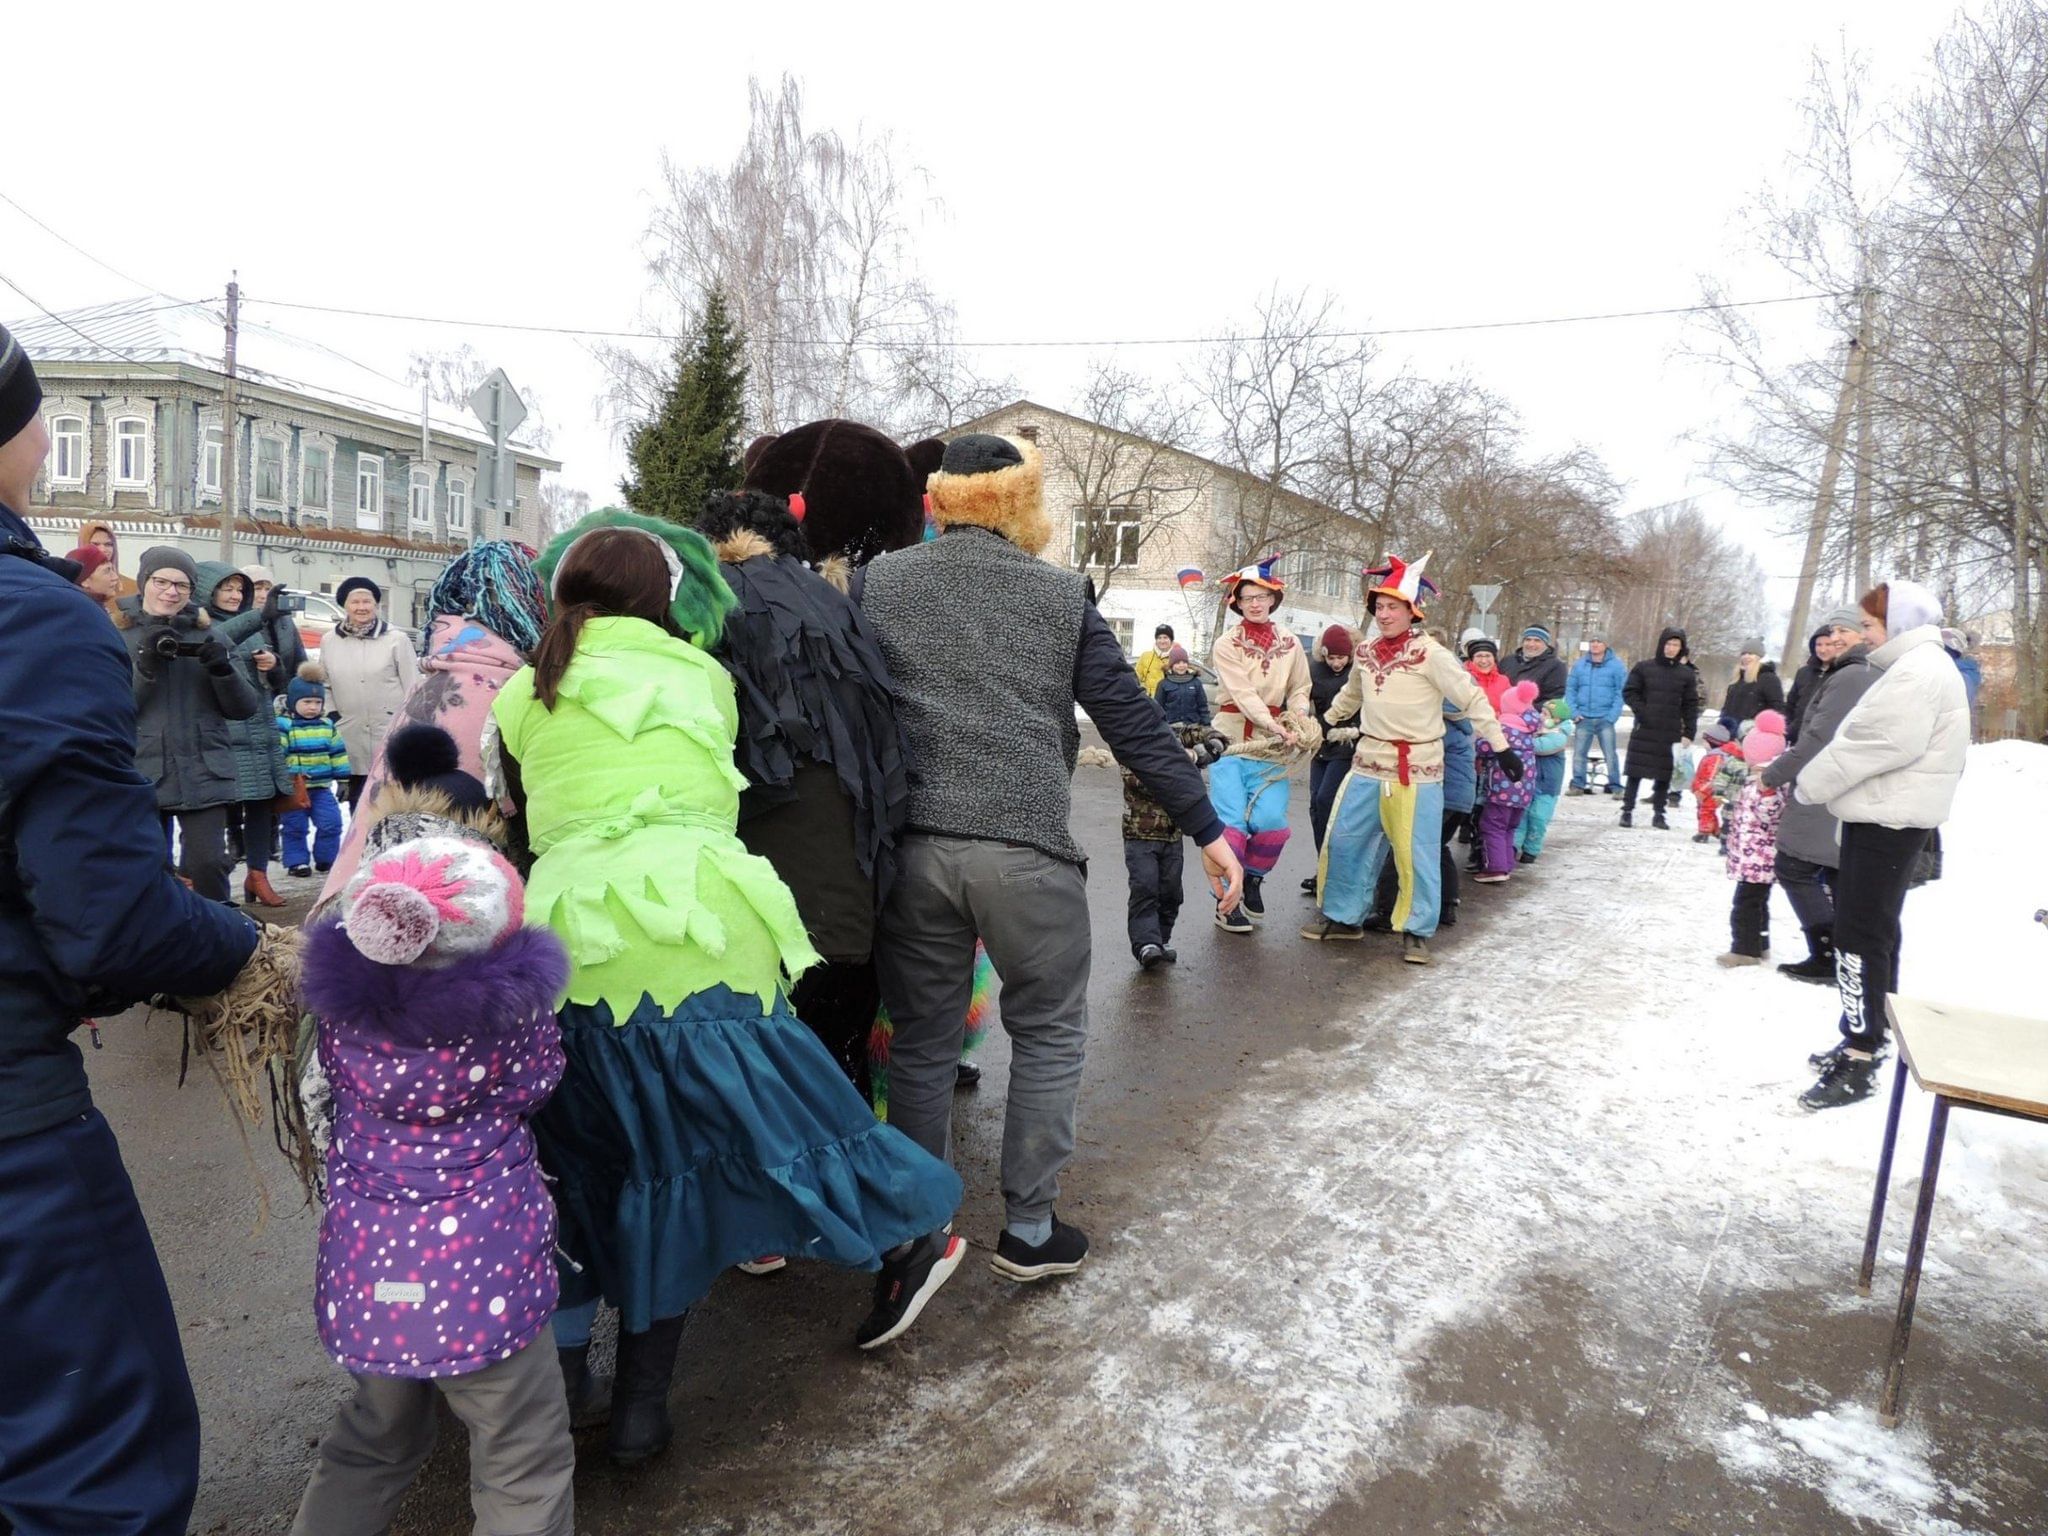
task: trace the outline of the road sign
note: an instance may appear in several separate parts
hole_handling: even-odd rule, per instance
[[[1502,590],[1502,586],[1497,584],[1490,585],[1473,585],[1467,588],[1469,593],[1481,614],[1490,613],[1492,607]]]
[[[527,417],[529,411],[502,369],[497,369],[468,396],[468,406],[501,444],[511,436]]]

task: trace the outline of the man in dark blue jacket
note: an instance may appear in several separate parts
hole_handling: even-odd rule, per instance
[[[0,1530],[183,1536],[197,1487],[199,1420],[165,1281],[112,1132],[92,1104],[81,1053],[70,1037],[86,1017],[120,1010],[157,991],[200,996],[224,989],[255,950],[259,930],[243,915],[190,893],[167,873],[153,787],[134,768],[136,720],[128,657],[104,613],[43,550],[21,516],[48,445],[34,372],[13,337],[0,327],[0,905]]]

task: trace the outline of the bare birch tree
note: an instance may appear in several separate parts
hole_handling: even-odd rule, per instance
[[[1101,363],[1092,369],[1076,413],[1100,431],[1055,417],[1042,428],[1039,443],[1047,463],[1048,491],[1072,488],[1070,545],[1055,553],[1094,578],[1099,593],[1107,593],[1122,570],[1137,566],[1143,550],[1162,538],[1170,539],[1184,515],[1198,502],[1211,479],[1190,455],[1197,418],[1197,406],[1125,369]]]

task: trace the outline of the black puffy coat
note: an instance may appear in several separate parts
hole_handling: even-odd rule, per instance
[[[1528,679],[1536,684],[1538,705],[1565,696],[1568,680],[1568,669],[1553,648],[1547,647],[1534,658],[1527,657],[1518,649],[1504,660],[1502,669],[1514,684]]]
[[[169,620],[159,620],[143,613],[139,594],[119,601],[116,620],[131,659],[136,717],[136,767],[156,785],[158,808],[164,812],[190,811],[236,803],[242,799],[229,721],[254,716],[261,706],[261,698],[228,657],[215,666],[187,656],[159,657],[150,646],[154,637],[169,630],[181,643],[209,639],[210,617],[193,602]]]
[[[1809,641],[1807,662],[1796,673],[1784,707],[1787,723],[1786,737],[1788,745],[1797,743],[1805,715],[1812,705],[1814,695],[1827,670],[1820,662],[1815,646],[1818,635]]]
[[[1674,627],[1661,632],[1653,655],[1635,664],[1624,686],[1623,698],[1634,719],[1623,766],[1626,778],[1669,780],[1674,772],[1673,749],[1680,740],[1694,737],[1701,705],[1699,679],[1684,650],[1685,631]],[[1674,638],[1681,642],[1681,653],[1675,660],[1664,656],[1665,643]]]
[[[1331,727],[1325,713],[1351,675],[1351,668],[1357,665],[1355,660],[1342,670],[1333,668],[1319,656],[1312,656],[1310,662],[1312,710],[1326,737]],[[1331,743],[1326,740],[1316,755],[1319,760],[1332,760],[1351,756],[1354,749],[1352,743]]]
[[[1747,681],[1738,674],[1727,690],[1721,708],[1722,721],[1733,734],[1741,724],[1752,720],[1764,709],[1783,709],[1785,704],[1784,690],[1775,662],[1766,660],[1761,663],[1756,681]]]

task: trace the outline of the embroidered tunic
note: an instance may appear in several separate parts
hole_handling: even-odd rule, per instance
[[[1485,693],[1447,649],[1418,630],[1410,629],[1393,644],[1375,637],[1356,649],[1349,677],[1325,714],[1331,727],[1357,720],[1360,734],[1353,757],[1353,770],[1382,781],[1440,783],[1443,777],[1444,700],[1457,706],[1456,718],[1471,721],[1479,736],[1500,751],[1508,744]]]
[[[1275,715],[1284,709],[1303,715],[1311,714],[1311,680],[1306,655],[1296,636],[1271,623],[1255,626],[1247,622],[1230,627],[1217,641],[1209,658],[1224,697],[1218,704],[1213,726],[1233,743],[1250,740],[1256,730],[1277,735],[1281,726]]]

